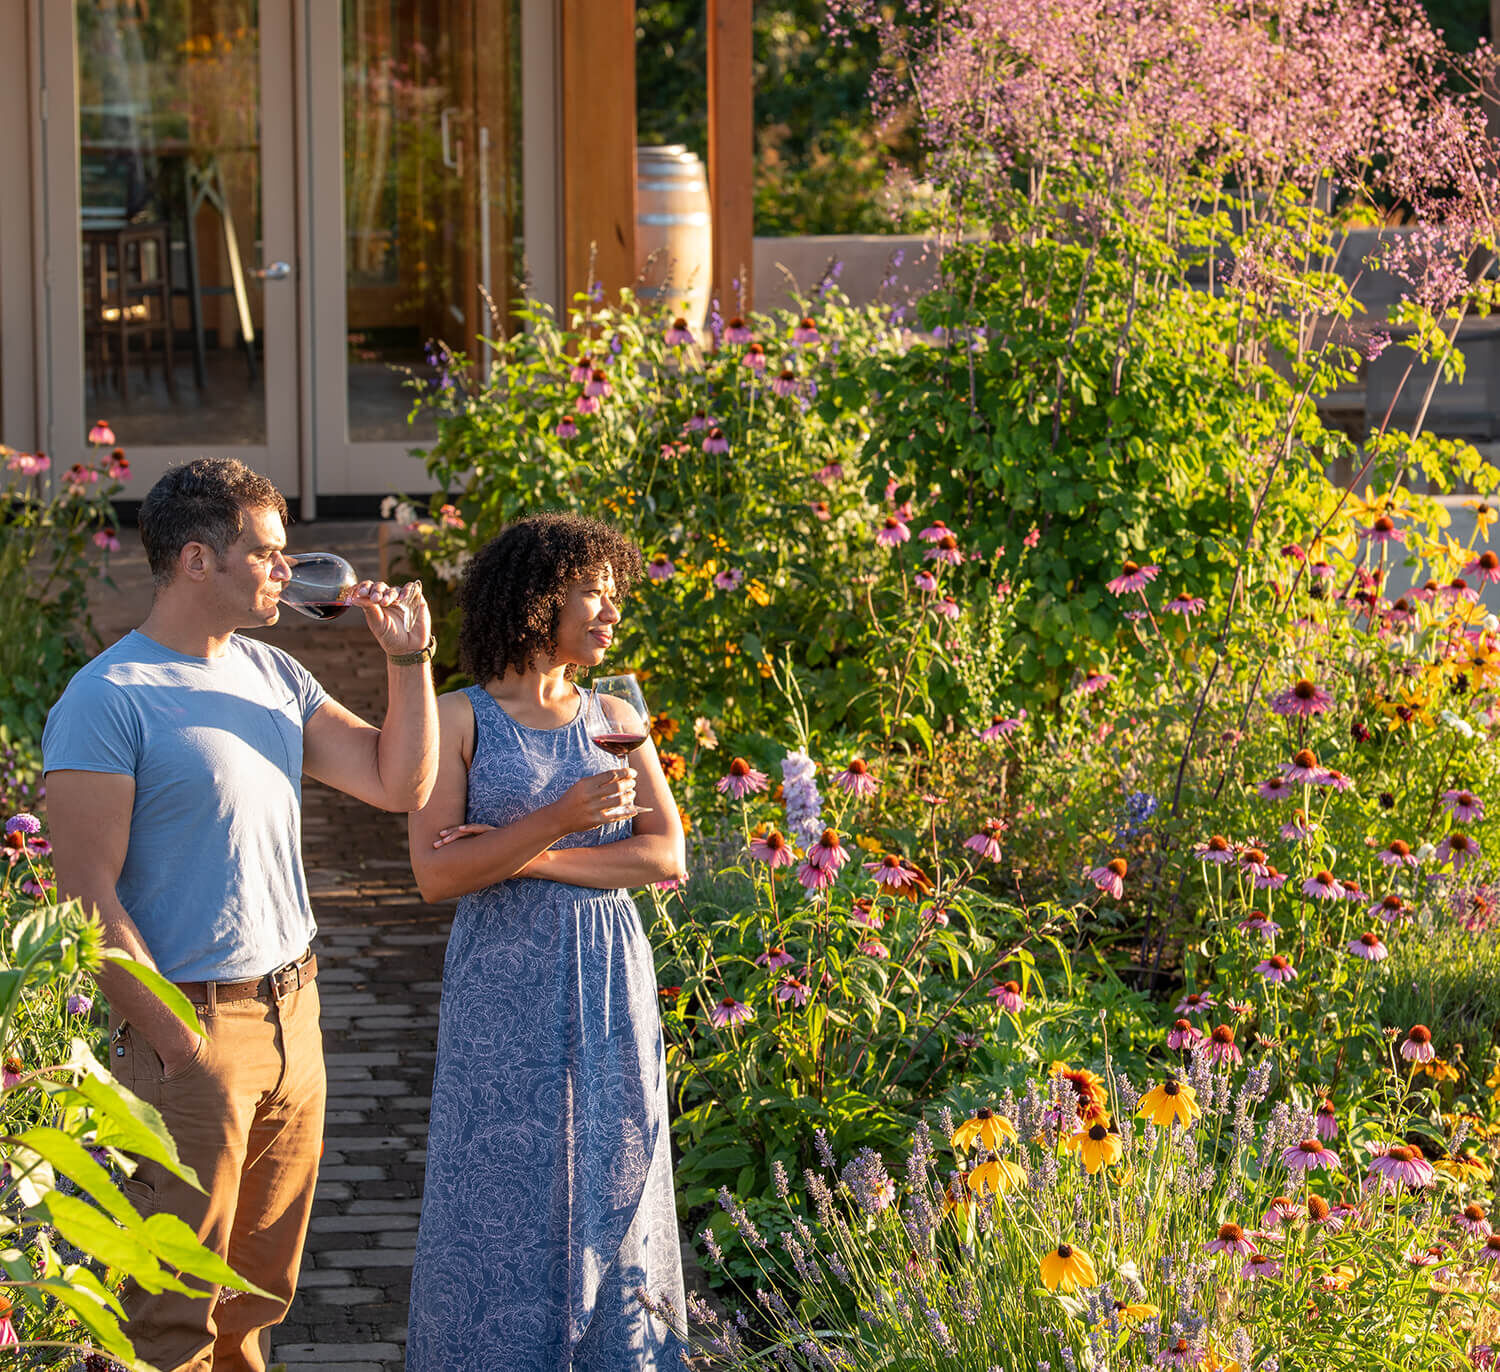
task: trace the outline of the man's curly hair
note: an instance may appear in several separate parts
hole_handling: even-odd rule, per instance
[[[618,598],[623,598],[642,572],[639,547],[621,533],[593,517],[548,512],[513,522],[481,549],[469,564],[459,595],[462,618],[458,647],[462,669],[479,684],[508,671],[526,672],[535,660],[555,654],[558,618],[571,585],[607,566],[612,570]]]

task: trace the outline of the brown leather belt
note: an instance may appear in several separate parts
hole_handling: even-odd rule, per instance
[[[188,982],[176,984],[189,1001],[198,1006],[212,1007],[219,1002],[230,1002],[254,999],[268,999],[278,1004],[287,996],[313,981],[317,973],[317,965],[315,956],[310,949],[299,958],[257,979],[228,982]]]

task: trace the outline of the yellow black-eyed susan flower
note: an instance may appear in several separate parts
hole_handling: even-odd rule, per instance
[[[1119,1135],[1103,1122],[1098,1122],[1066,1138],[1065,1145],[1069,1150],[1077,1152],[1084,1167],[1089,1174],[1096,1174],[1101,1168],[1118,1163],[1123,1154],[1123,1144]]]
[[[1136,1116],[1146,1118],[1159,1127],[1169,1127],[1174,1120],[1187,1127],[1201,1114],[1194,1089],[1185,1083],[1173,1079],[1155,1087],[1141,1099]]]
[[[1091,1259],[1083,1252],[1066,1243],[1061,1243],[1043,1255],[1041,1262],[1041,1275],[1044,1284],[1049,1291],[1071,1292],[1093,1286],[1097,1283],[1097,1275]]]
[[[997,1152],[1002,1140],[1017,1142],[1017,1131],[1009,1119],[997,1114],[990,1107],[982,1107],[955,1129],[952,1139],[952,1146],[958,1150],[966,1149],[976,1140],[989,1152]]]
[[[999,1193],[1012,1191],[1026,1184],[1027,1175],[1024,1169],[1015,1163],[1003,1159],[991,1157],[974,1168],[969,1175],[970,1190],[980,1193]]]

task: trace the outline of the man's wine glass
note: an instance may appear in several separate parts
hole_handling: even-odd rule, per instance
[[[348,597],[360,579],[352,565],[338,554],[322,551],[285,555],[293,575],[282,586],[280,601],[310,618],[326,621],[340,617],[350,606]],[[400,607],[409,626],[415,602],[421,588],[419,580],[403,586],[401,597],[391,609]]]
[[[592,741],[606,752],[624,761],[649,738],[650,718],[638,681],[634,674],[627,673],[601,677],[593,680],[589,701],[588,728]],[[622,819],[650,812],[650,807],[620,806],[610,814]]]

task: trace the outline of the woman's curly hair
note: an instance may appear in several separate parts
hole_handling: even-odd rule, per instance
[[[485,545],[470,563],[458,596],[462,617],[458,646],[462,669],[478,684],[511,670],[525,672],[536,659],[555,654],[558,619],[572,584],[609,566],[613,574],[618,599],[625,596],[642,571],[639,547],[621,533],[593,517],[548,512],[518,520]]]

